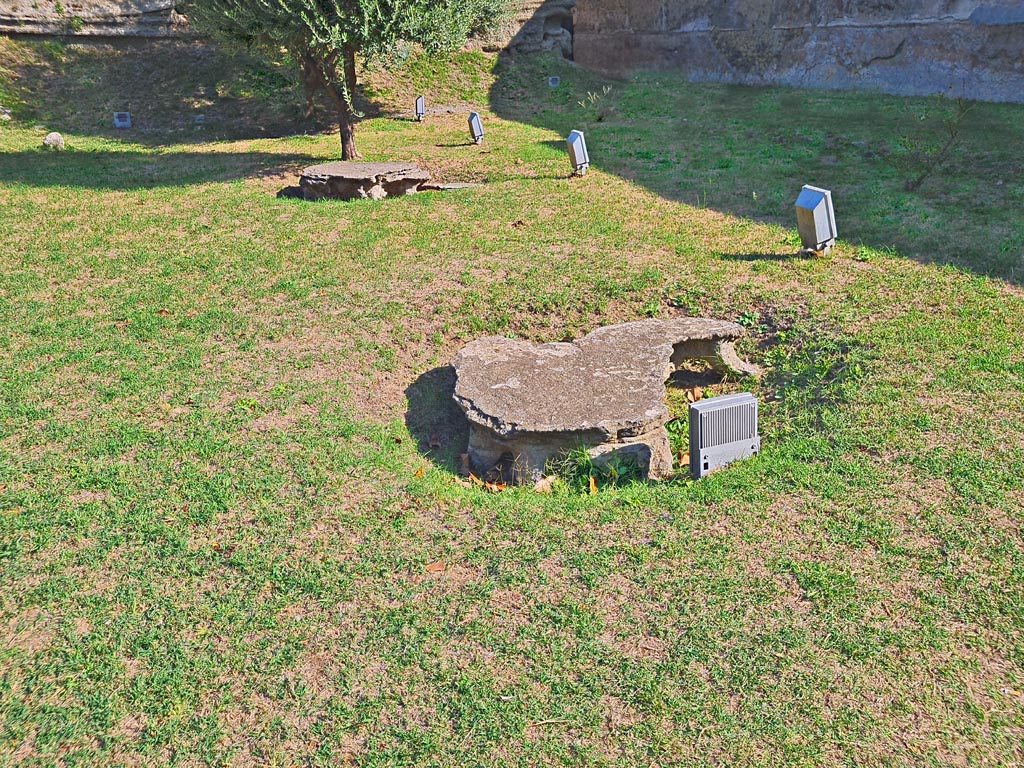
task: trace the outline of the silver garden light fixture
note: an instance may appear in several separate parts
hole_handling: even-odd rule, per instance
[[[804,251],[819,254],[826,254],[835,243],[837,235],[834,210],[830,191],[808,185],[804,185],[795,203],[798,229]]]
[[[415,103],[415,115],[417,121],[423,121],[425,114],[425,97],[421,95],[416,98]]]
[[[760,453],[761,442],[758,432],[758,402],[751,393],[738,393],[698,401],[689,405],[689,433],[690,467],[692,478],[699,479],[733,462]]]
[[[481,144],[484,137],[484,131],[479,113],[475,112],[471,112],[468,121],[470,133],[474,143]]]
[[[574,175],[585,175],[589,167],[590,162],[584,135],[581,131],[574,130],[569,133],[567,140],[567,145],[570,158],[574,171]]]

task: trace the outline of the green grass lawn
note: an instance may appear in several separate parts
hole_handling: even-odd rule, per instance
[[[903,191],[899,149],[940,142],[942,105],[930,100],[693,85],[665,75],[609,84],[552,58],[501,64],[479,53],[370,78],[382,114],[361,124],[357,140],[367,159],[414,159],[449,181],[487,181],[478,188],[377,202],[311,203],[274,197],[300,167],[337,156],[337,135],[258,138],[275,119],[300,125],[300,98],[219,58],[189,75],[171,47],[152,48],[141,85],[124,77],[133,55],[0,41],[0,102],[15,109],[0,135],[0,765],[178,765],[391,766],[1019,765],[1024,762],[1024,179],[1024,106],[976,105],[953,155],[916,194]],[[464,342],[492,332],[545,341],[575,337],[608,322],[685,313],[740,319],[751,329],[742,351],[768,371],[751,389],[761,398],[763,453],[701,482],[610,484],[592,496],[570,477],[551,494],[463,489],[452,469],[466,437],[446,397],[447,363]],[[824,259],[799,259],[791,204],[803,182],[833,187],[842,242]],[[586,130],[594,165],[587,177],[570,179],[562,139],[571,126]],[[107,118],[131,87],[142,128],[116,134]],[[482,147],[465,145],[468,105],[483,111],[488,135]],[[437,111],[422,125],[399,114],[421,88]],[[42,135],[62,130],[68,151],[43,153]],[[682,413],[686,398],[670,390],[670,407]]]

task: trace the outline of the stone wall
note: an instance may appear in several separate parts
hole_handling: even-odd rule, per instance
[[[577,0],[524,0],[521,6],[522,12],[518,15],[513,33],[507,41],[507,49],[514,53],[524,53],[554,50],[560,51],[565,58],[573,58],[573,13]]]
[[[555,50],[589,68],[618,78],[639,70],[683,71],[691,80],[752,84],[777,84],[844,89],[859,88],[909,95],[943,94],[984,100],[1024,102],[1024,0],[513,0],[515,10],[507,26],[479,45],[519,52]],[[186,21],[173,10],[175,0],[0,0],[0,33],[119,36],[172,36],[190,33]]]
[[[75,37],[106,36],[135,36],[150,37],[183,36],[192,34],[186,19],[173,11],[177,0],[0,0],[0,33],[56,35]],[[541,50],[556,47],[544,22],[552,12],[547,6],[541,11],[544,0],[510,0],[511,10],[507,20],[486,39],[474,41],[479,47],[501,49],[515,40],[522,50]],[[570,8],[574,0],[552,0]],[[571,10],[563,11],[561,15],[571,20]]]
[[[0,0],[0,33],[78,36],[129,37],[157,37],[178,36],[189,33],[184,18],[174,12],[174,0]]]
[[[124,36],[149,37],[186,36],[193,34],[186,19],[174,11],[176,0],[0,0],[0,33],[54,35],[74,37],[120,37]],[[471,41],[474,46],[496,50],[511,47],[519,51],[532,51],[560,49],[568,56],[571,52],[571,25],[573,0],[510,0],[511,9],[507,19],[485,39]]]
[[[864,88],[905,95],[942,94],[994,101],[1024,101],[1024,1],[910,0],[578,0],[574,18],[573,58],[584,66],[612,76],[624,76],[638,70],[683,71],[692,81],[714,81],[756,85],[772,84],[843,89]]]

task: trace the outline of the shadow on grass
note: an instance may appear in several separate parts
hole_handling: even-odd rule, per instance
[[[946,135],[944,117],[951,106],[936,98],[902,98],[871,93],[822,91],[689,83],[682,72],[641,74],[631,80],[615,82],[581,68],[555,54],[514,55],[503,53],[490,94],[490,109],[505,119],[552,130],[565,137],[574,128],[585,133],[593,167],[632,181],[665,198],[751,221],[795,228],[794,201],[804,183],[833,189],[840,239],[847,244],[891,250],[925,263],[949,264],[978,273],[1024,284],[1024,223],[1016,213],[1024,187],[1024,158],[1014,149],[1024,143],[1024,105],[979,103],[962,125],[959,144],[917,193],[903,189],[908,172],[897,160],[943,143]],[[562,84],[552,90],[546,83],[550,75],[559,75]],[[733,258],[774,258],[773,254],[740,254]],[[549,141],[543,143],[564,153],[564,141]]]
[[[810,258],[801,254],[798,249],[794,248],[793,252],[749,253],[744,253],[730,254],[726,253],[718,254],[719,258],[732,261],[743,261],[747,262],[766,261],[796,261]]]
[[[154,147],[178,144],[264,138],[337,131],[336,115],[322,100],[314,100],[312,114],[306,114],[306,101],[296,66],[283,57],[279,62],[194,39],[75,39],[72,44],[56,39],[22,39],[1,42],[0,57],[12,74],[9,98],[14,99],[15,118],[21,126],[37,125],[67,134],[104,137]],[[130,111],[133,127],[121,131],[113,127],[113,112]],[[369,117],[380,114],[379,106],[357,94],[357,108]]]
[[[409,404],[405,419],[406,426],[422,454],[438,466],[454,473],[458,472],[460,465],[460,454],[467,450],[469,435],[469,422],[453,398],[456,378],[454,367],[443,366],[426,371],[404,390]]]
[[[37,187],[65,187],[104,190],[128,190],[191,185],[278,174],[322,161],[322,157],[303,154],[282,154],[259,152],[216,152],[127,150],[123,151],[66,151],[59,153],[37,150],[0,154],[0,181]]]

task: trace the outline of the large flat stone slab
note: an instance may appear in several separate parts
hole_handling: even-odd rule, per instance
[[[582,445],[596,457],[623,456],[637,462],[650,478],[666,477],[673,467],[665,425],[669,416],[665,401],[665,381],[685,359],[707,360],[718,372],[756,376],[759,370],[739,359],[731,343],[743,334],[742,326],[727,321],[701,318],[680,318],[671,320],[650,319],[601,328],[576,341],[539,344],[501,337],[490,337],[471,342],[458,353],[453,363],[457,377],[454,397],[471,424],[469,451],[474,468],[483,472],[510,455],[515,461],[514,477],[504,478],[511,482],[528,482],[541,476],[548,461]]]
[[[430,173],[410,163],[391,162],[381,163],[366,163],[338,161],[308,167],[302,171],[299,183],[302,195],[306,200],[335,199],[347,200],[367,198],[378,199],[415,193],[421,185],[430,181]]]

